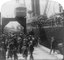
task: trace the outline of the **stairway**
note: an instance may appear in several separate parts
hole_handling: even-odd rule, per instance
[[[41,41],[40,44],[48,48],[50,48],[50,44],[49,41],[45,40],[43,41]]]

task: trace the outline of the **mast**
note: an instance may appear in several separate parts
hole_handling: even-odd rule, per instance
[[[60,13],[64,11],[63,10],[61,4],[59,4],[59,11]]]
[[[19,3],[19,0],[16,0],[17,3]]]
[[[49,0],[46,0],[46,6],[45,4],[44,14],[42,15],[47,16],[46,12],[47,10]]]

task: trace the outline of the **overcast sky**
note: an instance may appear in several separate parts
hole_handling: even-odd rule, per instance
[[[9,0],[0,0],[0,12],[1,10],[1,6],[8,1],[11,1]]]
[[[9,0],[0,0],[0,12],[1,10],[1,6],[8,1],[11,1]],[[60,3],[60,5],[61,3],[64,9],[64,0],[54,0],[52,1],[56,1]]]

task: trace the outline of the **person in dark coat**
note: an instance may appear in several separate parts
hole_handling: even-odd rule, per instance
[[[26,60],[27,60],[28,52],[28,44],[26,36],[23,40],[23,42],[22,46],[23,44],[22,48],[23,56],[25,59]]]
[[[34,48],[35,44],[35,38],[33,36],[29,36],[30,38],[29,43],[28,41],[29,45],[29,50],[30,56],[30,60],[34,60],[33,55]]]
[[[61,43],[58,43],[58,47],[60,52],[63,56],[63,59],[61,60],[64,60],[64,43],[63,42],[59,42]]]
[[[34,35],[34,30],[32,29],[29,33],[29,35]]]
[[[51,44],[50,55],[53,50],[53,54],[54,53],[57,47],[57,41],[53,38],[55,37],[51,37]]]

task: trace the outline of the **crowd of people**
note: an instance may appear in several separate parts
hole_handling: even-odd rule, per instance
[[[11,58],[11,60],[13,59],[14,56],[14,60],[18,60],[18,54],[20,54],[24,57],[22,58],[26,58],[24,59],[27,60],[28,55],[30,55],[30,59],[28,60],[34,60],[33,54],[34,50],[34,47],[37,47],[40,42],[40,38],[36,36],[35,35],[33,31],[32,29],[32,31],[26,34],[19,32],[21,33],[10,33],[12,32],[6,33],[2,33],[0,36],[0,49],[1,51],[1,47],[5,53],[4,56],[5,54],[5,58],[7,53],[7,59]],[[52,38],[51,36],[51,42],[50,55],[53,49],[53,52],[57,51],[56,50],[56,46],[58,49],[58,46],[56,41],[53,36]],[[63,55],[64,56],[63,52],[61,51]],[[58,44],[60,44],[59,42]],[[62,46],[62,48],[63,48],[63,47]],[[63,59],[64,59],[64,58],[63,57]]]
[[[7,58],[11,58],[11,60],[14,56],[14,60],[18,60],[18,55],[16,54],[20,53],[18,54],[22,54],[22,55],[25,59],[26,60],[27,60],[28,55],[30,55],[30,60],[35,60],[33,59],[33,55],[34,47],[36,47],[38,44],[38,39],[33,35],[29,33],[30,34],[18,33],[20,34],[12,33],[3,33],[0,37],[0,47],[1,47],[6,51],[4,52],[9,52],[7,54]]]

